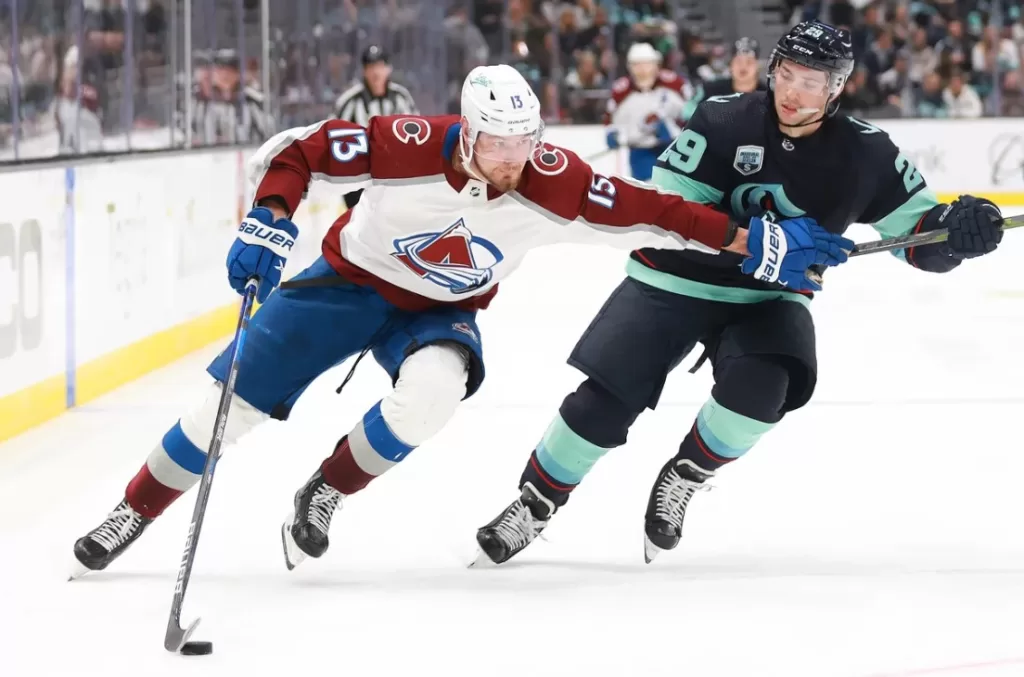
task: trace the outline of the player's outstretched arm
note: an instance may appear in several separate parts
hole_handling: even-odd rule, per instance
[[[702,204],[689,201],[677,194],[661,190],[649,184],[628,180],[620,177],[595,174],[585,163],[581,171],[585,176],[580,183],[583,187],[577,218],[592,230],[618,235],[631,235],[620,243],[624,248],[653,247],[676,249],[694,248],[707,252],[717,252],[727,248],[745,254],[745,238],[737,239],[739,229],[729,215]],[[619,245],[619,242],[609,240],[609,244]]]

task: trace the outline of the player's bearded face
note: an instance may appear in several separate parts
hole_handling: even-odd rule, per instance
[[[825,72],[783,60],[774,70],[774,95],[776,111],[780,121],[786,125],[799,125],[815,119],[822,115],[829,99],[830,93],[829,89],[830,81],[829,75]]]
[[[481,132],[477,136],[473,152],[473,160],[483,178],[500,191],[506,192],[515,188],[518,184],[521,174],[535,147],[536,136],[532,134],[509,136],[499,136]]]

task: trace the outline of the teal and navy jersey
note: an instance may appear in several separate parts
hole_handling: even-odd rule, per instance
[[[652,177],[653,184],[698,202],[715,206],[739,219],[771,211],[778,219],[809,216],[832,233],[843,234],[851,223],[871,223],[882,237],[900,236],[921,227],[923,217],[940,203],[919,172],[883,131],[868,123],[841,114],[827,119],[817,131],[807,137],[791,138],[780,132],[766,92],[710,97],[700,105],[684,131],[659,158]],[[726,252],[714,255],[695,252],[643,249],[632,253],[628,274],[654,286],[697,297],[749,303],[770,298],[805,299],[777,284],[762,282],[739,271],[742,256]],[[910,261],[922,268],[940,270],[946,263],[930,263],[934,254],[919,246]],[[907,260],[906,249],[897,254]]]
[[[681,117],[685,121],[692,118],[699,103],[709,98],[731,95],[736,93],[732,77],[726,77],[699,83],[693,97],[686,101]],[[764,80],[759,80],[755,91],[766,91],[767,87]]]

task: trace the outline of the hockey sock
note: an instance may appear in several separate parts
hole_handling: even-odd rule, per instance
[[[199,449],[184,433],[179,420],[165,435],[160,444],[150,454],[146,462],[128,485],[125,496],[130,506],[145,517],[155,519],[175,500],[198,481],[205,465],[206,453]]]
[[[572,430],[560,414],[551,423],[541,441],[533,452],[520,480],[520,488],[528,481],[559,507],[566,503],[570,492],[578,485],[599,459],[611,450],[591,443]]]
[[[146,462],[126,488],[125,497],[131,507],[145,517],[155,519],[175,500],[199,481],[205,465],[207,448],[211,441],[222,389],[216,383],[211,385],[205,400],[185,413],[164,436],[161,442],[149,455]],[[223,440],[223,449],[233,443],[241,436],[268,418],[267,414],[256,409],[245,401],[236,393],[232,400]]]
[[[745,454],[766,433],[777,424],[760,421],[737,413],[723,406],[712,397],[702,407],[691,429],[681,444],[676,458],[689,460],[705,470],[713,471]]]
[[[381,413],[381,403],[377,402],[364,416],[348,435],[341,439],[330,457],[322,463],[321,470],[327,483],[345,495],[351,495],[366,487],[368,483],[393,467],[410,453],[415,447],[404,442],[393,433]]]

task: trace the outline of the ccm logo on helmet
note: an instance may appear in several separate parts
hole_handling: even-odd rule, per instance
[[[423,145],[428,139],[430,135],[430,127],[422,120],[411,118],[399,118],[394,121],[393,126],[393,133],[400,141],[407,144],[411,141],[419,145]]]

